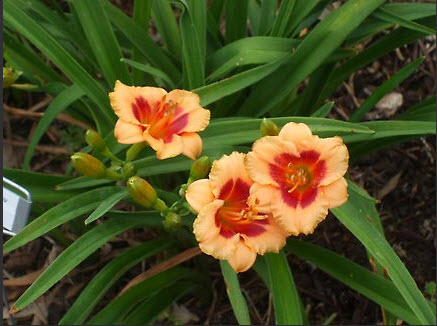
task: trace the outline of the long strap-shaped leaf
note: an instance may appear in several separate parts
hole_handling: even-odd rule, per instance
[[[296,288],[294,282],[288,262],[283,251],[280,251],[278,254],[272,253],[265,254],[264,257],[268,272],[272,292],[276,323],[278,325],[303,325],[303,320],[301,308],[300,298]]]
[[[101,246],[117,235],[131,228],[140,226],[145,223],[139,219],[133,220],[110,219],[92,229],[79,238],[58,256],[55,260],[21,296],[15,303],[12,309],[18,311],[23,309],[48,290],[52,286],[78,265]]]
[[[242,293],[237,275],[226,260],[220,260],[220,265],[222,273],[225,283],[226,287],[226,291],[233,309],[235,316],[237,320],[240,325],[251,325],[251,322],[249,312],[246,301]]]
[[[435,324],[436,320],[435,316],[410,274],[399,258],[383,236],[374,225],[369,222],[364,213],[353,203],[361,201],[362,196],[350,187],[348,190],[350,196],[348,202],[340,207],[331,210],[335,216],[356,236],[369,252],[381,265],[385,267],[389,276],[405,300],[417,317],[421,324]]]
[[[184,76],[184,88],[192,89],[204,85],[204,76],[205,58],[202,54],[202,50],[199,46],[200,39],[199,38],[200,33],[197,31],[197,27],[195,24],[193,15],[189,4],[184,0],[178,0],[178,4],[181,5],[182,11],[180,19],[180,30],[182,45],[183,72]]]
[[[180,298],[188,293],[193,291],[198,285],[191,281],[182,281],[184,282],[179,282],[169,287],[164,288],[149,298],[138,304],[128,316],[119,322],[120,325],[151,325],[167,307]]]
[[[284,98],[288,94],[302,81],[316,69],[328,58],[331,53],[337,49],[346,38],[348,34],[354,30],[362,21],[384,2],[384,0],[350,0],[324,18],[308,35],[292,55],[286,64],[258,84],[239,111],[238,114],[243,116],[256,114],[257,116],[261,116],[280,103]]]
[[[303,259],[315,265],[322,270],[363,295],[384,307],[402,319],[410,324],[417,324],[419,321],[399,292],[393,283],[353,262],[344,257],[322,247],[302,241],[289,238],[287,242],[286,250]]]
[[[98,207],[94,210],[92,214],[85,220],[85,224],[88,224],[96,220],[102,216],[106,213],[115,205],[120,201],[129,196],[129,195],[128,191],[124,188],[123,187],[120,191],[108,197],[100,203]]]
[[[151,296],[158,291],[172,285],[181,280],[185,279],[189,279],[193,277],[193,271],[179,267],[174,267],[174,268],[150,277],[129,289],[112,301],[101,310],[85,324],[92,325],[97,325],[120,324],[120,322],[129,312],[137,304]]]
[[[54,99],[46,109],[42,118],[39,122],[31,138],[24,157],[23,164],[23,169],[29,169],[29,165],[36,146],[41,138],[44,134],[46,130],[57,115],[66,109],[74,102],[84,95],[85,93],[82,88],[74,84],[63,91]]]
[[[9,252],[50,231],[58,226],[63,224],[77,217],[95,209],[100,203],[103,200],[109,196],[120,191],[120,187],[106,187],[89,191],[78,195],[50,209],[27,225],[16,235],[6,242],[3,246],[4,253]]]
[[[401,69],[388,80],[378,87],[366,100],[356,111],[354,111],[350,117],[349,121],[354,122],[358,122],[367,112],[371,110],[376,103],[385,95],[392,90],[415,71],[420,65],[423,61],[425,57],[420,57],[415,60]]]
[[[110,86],[114,85],[116,80],[119,79],[128,84],[131,80],[129,73],[125,64],[119,61],[122,57],[121,50],[105,11],[103,9],[102,0],[95,0],[91,1],[83,0],[74,0],[72,3],[80,21],[83,30],[88,40],[90,47],[94,54],[105,78]]]
[[[170,247],[173,243],[167,239],[156,239],[129,249],[123,253],[119,255],[109,263],[90,281],[71,307],[61,320],[58,325],[78,325],[83,323],[108,290],[123,275],[131,268],[147,258]]]
[[[166,52],[161,49],[150,37],[147,30],[140,25],[139,25],[128,16],[109,1],[103,1],[104,8],[110,20],[126,37],[147,59],[152,65],[160,69],[168,75],[175,83],[179,81],[180,77],[180,73],[177,67],[168,56]]]
[[[4,3],[4,19],[8,21],[15,29],[21,33],[27,38],[45,55],[52,61],[76,84],[83,89],[86,94],[100,109],[102,114],[102,118],[105,118],[108,124],[115,123],[115,116],[109,108],[109,103],[108,96],[98,82],[92,78],[89,74],[51,35],[34,20],[23,11],[11,0],[6,0]]]

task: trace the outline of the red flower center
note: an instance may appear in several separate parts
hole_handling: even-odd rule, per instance
[[[315,151],[312,150],[308,151],[302,151],[298,157],[288,153],[282,153],[274,158],[275,164],[270,164],[270,174],[275,181],[279,184],[284,202],[288,205],[295,208],[299,205],[304,208],[311,204],[316,198],[320,181],[322,180],[326,173],[326,165],[323,160],[319,160],[320,154]]]
[[[265,232],[265,225],[268,224],[268,215],[262,213],[257,211],[256,208],[247,204],[247,200],[249,196],[250,185],[238,178],[237,180],[231,179],[225,183],[220,192],[219,199],[224,200],[224,205],[216,212],[215,221],[216,226],[220,228],[220,235],[228,239],[238,233],[253,237],[257,236]]]
[[[188,113],[183,113],[183,109],[177,103],[170,101],[166,102],[165,95],[161,100],[155,103],[151,103],[142,97],[140,96],[135,99],[135,103],[131,103],[132,111],[135,117],[140,123],[143,130],[148,129],[150,134],[155,138],[164,140],[164,142],[170,142],[174,134],[178,134],[188,123]]]

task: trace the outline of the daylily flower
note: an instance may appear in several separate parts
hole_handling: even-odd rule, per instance
[[[266,136],[253,143],[252,152],[247,154],[246,165],[250,175],[255,182],[251,189],[251,195],[255,195],[262,200],[262,205],[270,205],[270,209],[276,222],[290,235],[307,234],[312,233],[318,223],[322,221],[328,213],[328,208],[333,208],[342,205],[348,198],[346,181],[343,177],[347,170],[349,157],[347,148],[340,137],[335,137],[322,139],[312,133],[306,125],[301,123],[288,123],[283,127],[278,136]]]
[[[202,251],[218,259],[227,260],[236,272],[242,272],[248,270],[255,262],[257,254],[263,254],[267,252],[278,252],[285,244],[285,232],[279,228],[266,208],[259,205],[260,199],[250,193],[250,188],[253,183],[244,165],[245,154],[234,152],[230,155],[225,155],[220,159],[214,162],[208,179],[203,179],[193,182],[187,189],[186,198],[191,207],[199,213],[193,225],[195,236]]]
[[[146,141],[157,153],[157,159],[163,159],[173,157],[182,153],[193,160],[202,152],[202,141],[197,132],[204,130],[209,123],[210,111],[201,107],[198,95],[188,91],[176,89],[168,93],[163,88],[127,86],[117,81],[113,92],[109,94],[112,107],[119,118],[115,127],[115,136],[119,143],[126,144],[132,144]]]

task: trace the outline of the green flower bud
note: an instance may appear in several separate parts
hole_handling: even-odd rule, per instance
[[[106,168],[102,162],[93,156],[89,154],[81,152],[76,152],[71,157],[71,161],[74,168],[81,174],[88,177],[97,178],[103,178],[106,174]]]
[[[11,68],[7,67],[3,67],[3,87],[6,88],[10,87],[15,81],[16,80],[18,76],[17,75]]]
[[[88,130],[87,131],[85,137],[86,143],[94,149],[101,152],[105,150],[106,146],[106,145],[103,139],[102,138],[96,131],[90,129]]]
[[[276,136],[278,135],[280,130],[278,126],[271,120],[264,117],[260,125],[260,129],[262,136]]]
[[[173,212],[169,212],[165,217],[165,219],[163,222],[164,227],[167,231],[171,232],[176,230],[182,225],[182,221],[181,216]]]
[[[190,177],[189,181],[190,183],[197,180],[204,178],[207,176],[211,168],[212,163],[209,157],[205,156],[203,156],[195,161],[192,165],[190,171]]]
[[[121,170],[121,167],[117,165],[113,165],[108,168],[107,169],[106,177],[110,179],[118,180],[122,180],[123,178],[124,177],[120,174]]]
[[[145,142],[141,142],[131,145],[131,146],[126,152],[126,159],[127,161],[131,161],[135,159],[142,150],[146,148],[148,144]]]
[[[129,162],[128,162],[123,165],[122,170],[123,177],[126,179],[131,177],[135,175],[137,170],[136,169],[133,163]]]
[[[157,194],[154,188],[145,180],[137,176],[132,176],[127,182],[127,188],[132,198],[139,204],[147,208],[151,208],[155,204],[157,200]]]

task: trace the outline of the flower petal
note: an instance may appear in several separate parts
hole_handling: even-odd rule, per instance
[[[206,241],[207,240],[219,236],[220,230],[219,226],[216,225],[215,218],[217,212],[223,204],[223,200],[215,200],[205,205],[200,211],[198,215],[193,224],[193,232],[198,242]]]
[[[166,96],[167,101],[172,101],[178,104],[177,108],[178,114],[175,118],[175,120],[184,115],[188,113],[188,120],[186,125],[182,128],[181,132],[196,132],[204,130],[209,123],[210,117],[210,111],[203,108],[200,104],[200,100],[199,96],[195,93],[188,91],[176,89],[168,93],[167,98]]]
[[[122,144],[132,144],[141,142],[145,141],[141,127],[135,124],[129,123],[121,119],[119,119],[116,124],[114,130],[114,135],[118,142]]]
[[[309,234],[313,232],[318,223],[324,219],[328,213],[328,203],[321,192],[319,190],[314,200],[309,205],[304,208],[299,206],[295,207],[288,205],[283,199],[280,190],[278,188],[272,196],[271,207],[273,217],[280,227],[282,227],[288,235]]]
[[[229,184],[230,179],[234,181],[230,184],[235,184],[239,178],[244,183],[249,187],[253,182],[248,173],[244,164],[245,154],[236,152],[234,152],[229,155],[224,155],[218,160],[213,163],[209,176],[209,178],[211,181],[211,186],[213,194],[218,198],[225,184]]]
[[[157,139],[155,138],[151,135],[150,134],[148,129],[146,129],[143,133],[143,137],[146,142],[156,151],[161,150],[161,147],[162,149],[164,143],[162,139]]]
[[[306,124],[302,123],[297,123],[291,122],[284,125],[279,134],[279,137],[284,140],[293,142],[293,143],[297,145],[303,140],[307,139],[312,136],[311,130],[310,129]]]
[[[202,151],[202,140],[198,134],[196,133],[183,133],[179,136],[181,136],[183,144],[183,151],[182,153],[188,157],[194,160],[198,156],[199,156]]]
[[[185,197],[187,201],[192,208],[198,212],[204,207],[215,199],[211,189],[210,179],[202,179],[194,182],[189,185],[187,189]]]
[[[321,180],[320,185],[328,185],[335,181],[344,176],[348,168],[349,153],[347,148],[340,137],[334,137],[330,138],[321,139],[318,143],[317,150],[320,154],[320,160],[325,160],[326,172],[325,177]]]
[[[270,164],[275,164],[275,158],[284,153],[290,154],[295,156],[299,156],[295,145],[291,142],[281,140],[278,136],[267,136],[258,140],[253,144],[252,151],[247,154],[246,162],[246,166],[252,179],[257,182],[264,185],[279,185],[272,177],[271,174]]]
[[[329,208],[333,208],[338,207],[342,205],[347,201],[348,197],[347,187],[348,187],[347,181],[343,177],[326,186],[321,186],[320,189],[325,197],[329,204]]]
[[[145,87],[127,86],[117,80],[113,92],[109,93],[110,101],[112,107],[117,116],[125,121],[138,124],[139,122],[138,115],[144,114],[148,113],[143,111],[153,109],[157,104],[161,102],[163,98],[167,93],[164,89],[153,87]],[[133,113],[137,104],[137,116]],[[138,105],[138,99],[141,105]]]
[[[230,238],[226,238],[220,235],[217,235],[204,241],[199,242],[199,246],[202,251],[207,254],[212,256],[217,259],[227,259],[232,256],[235,252],[237,244],[240,240],[240,235],[236,234]]]
[[[241,240],[237,244],[234,253],[228,257],[228,261],[231,266],[236,273],[247,271],[254,263],[256,259],[256,253],[252,250]]]
[[[267,252],[273,252],[277,253],[286,243],[286,233],[282,228],[278,226],[272,217],[268,217],[267,219],[262,221],[267,221],[267,223],[263,223],[262,225],[265,230],[264,232],[256,236],[248,236],[242,233],[241,235],[244,239],[245,244],[252,249],[257,253],[262,255]]]
[[[276,187],[268,185],[262,185],[256,182],[250,187],[250,195],[247,202],[251,206],[256,206],[259,212],[270,212],[271,210],[270,205],[272,196],[275,192]]]
[[[157,158],[161,160],[174,157],[182,153],[183,151],[184,145],[181,136],[175,134],[171,136],[171,139],[167,142],[162,142],[162,147],[157,150]]]

